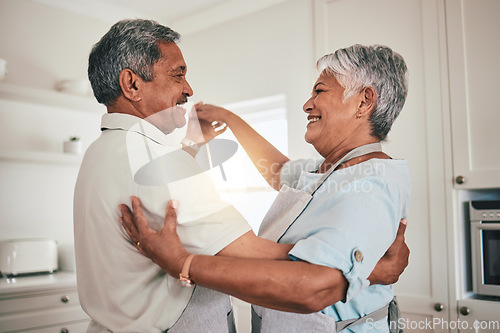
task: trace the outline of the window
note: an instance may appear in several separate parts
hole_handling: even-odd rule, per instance
[[[238,143],[238,148],[235,154],[222,164],[222,170],[215,168],[210,171],[213,180],[223,200],[231,204],[242,213],[256,233],[264,217],[278,192],[270,187],[254,166],[242,147]],[[285,95],[279,95],[270,97],[224,105],[224,107],[238,115],[285,155],[288,155],[287,123],[285,101]],[[238,141],[229,129],[224,133],[217,138]]]

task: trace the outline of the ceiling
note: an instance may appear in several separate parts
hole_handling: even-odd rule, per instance
[[[289,0],[165,0],[49,0],[31,0],[38,3],[51,6],[96,19],[112,24],[121,19],[128,18],[146,18],[156,20],[165,25],[170,25],[184,35],[191,33],[264,9]]]

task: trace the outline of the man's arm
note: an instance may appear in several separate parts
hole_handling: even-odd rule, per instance
[[[396,283],[408,264],[410,250],[405,242],[405,233],[407,225],[406,219],[402,219],[399,225],[396,237],[393,243],[383,256],[378,262],[368,279],[371,285],[378,284],[387,285]],[[240,258],[280,259],[285,260],[289,260],[288,254],[295,244],[284,244],[273,242],[257,236],[251,231],[237,239],[222,250],[216,255]]]
[[[341,271],[328,267],[295,261],[236,258],[224,257],[225,256],[195,256],[191,265],[190,274],[192,280],[197,284],[229,294],[255,304],[279,310],[303,313],[314,312],[345,298],[347,287],[347,283]],[[120,206],[123,214],[122,223],[134,244],[140,243],[139,251],[151,259],[174,277],[178,277],[182,267],[189,254],[183,247],[176,232],[176,213],[171,202],[168,206],[163,229],[158,232],[151,229],[143,215],[138,198],[133,198],[134,217],[125,205]],[[379,282],[384,282],[381,272],[385,268],[394,266],[383,264],[375,270],[375,276]],[[398,253],[395,249],[402,244],[398,241],[391,252]],[[395,257],[381,260],[394,260]],[[402,231],[397,238],[401,239]]]
[[[278,310],[299,313],[309,313],[318,311],[345,298],[348,284],[341,271],[324,266],[316,265],[305,262],[268,260],[258,259],[247,259],[213,256],[195,256],[191,265],[190,276],[194,283],[209,288],[234,296],[250,303]],[[159,258],[155,262],[165,269],[171,265]],[[175,269],[172,276],[179,277],[178,273]]]
[[[396,283],[406,267],[408,267],[410,250],[405,242],[405,233],[407,225],[407,219],[402,219],[399,225],[395,240],[383,256],[378,262],[376,266],[368,278],[370,285],[378,284],[387,285]]]

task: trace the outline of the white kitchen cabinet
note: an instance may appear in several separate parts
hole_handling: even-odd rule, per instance
[[[453,201],[458,203],[455,208],[455,223],[454,228],[456,233],[455,248],[450,259],[456,261],[455,270],[456,289],[452,299],[456,299],[456,319],[459,333],[496,333],[500,332],[500,297],[484,296],[475,295],[473,291],[473,274],[470,235],[470,224],[469,201],[492,200],[500,200],[500,189],[493,190],[489,189],[483,189],[481,190],[451,190],[457,193]]]
[[[453,163],[455,188],[462,189],[495,188],[500,187],[500,155],[497,150],[500,143],[499,129],[500,121],[500,110],[496,100],[498,93],[498,77],[500,77],[500,67],[498,63],[500,56],[500,45],[497,41],[500,33],[500,0],[446,0],[446,18],[450,95],[450,104],[452,129]]]
[[[500,332],[500,302],[482,300],[472,299],[465,299],[458,302],[459,321],[456,322],[460,333],[496,333]]]
[[[51,275],[13,278],[9,279],[5,278],[0,280],[0,332],[59,332],[64,333],[73,332],[82,333],[86,331],[90,319],[80,306],[76,286],[76,281],[74,273],[59,272]]]
[[[487,333],[500,332],[500,301],[496,299],[485,300],[474,298],[471,289],[471,272],[469,236],[469,223],[466,208],[467,202],[471,200],[498,200],[500,184],[500,157],[497,153],[500,142],[497,126],[500,122],[500,114],[494,102],[496,94],[497,78],[500,74],[498,63],[500,56],[500,47],[496,41],[500,32],[500,23],[497,18],[500,13],[500,2],[495,0],[445,0],[446,36],[447,55],[446,59],[449,82],[449,121],[451,132],[452,164],[452,173],[446,182],[453,183],[454,192],[451,196],[453,204],[453,224],[455,251],[450,247],[449,258],[455,262],[455,288],[451,300],[456,300],[456,309],[457,328],[460,333],[466,332]]]
[[[24,330],[21,332],[42,333],[68,333],[79,332],[83,333],[87,332],[88,322],[89,321],[80,321],[78,322],[70,323],[66,323],[63,325],[58,325],[42,328],[38,328],[31,330]]]
[[[359,43],[367,45],[382,44],[390,47],[404,57],[409,70],[409,92],[405,106],[383,145],[386,152],[393,157],[408,160],[412,179],[412,198],[406,240],[411,250],[410,263],[394,288],[404,318],[405,332],[441,332],[440,327],[426,324],[441,321],[448,321],[455,308],[454,302],[449,302],[449,280],[447,239],[446,164],[446,158],[443,107],[446,98],[442,92],[446,90],[446,68],[442,66],[444,31],[444,1],[434,0],[338,0],[334,1],[316,0],[315,7],[316,58],[340,48]]]

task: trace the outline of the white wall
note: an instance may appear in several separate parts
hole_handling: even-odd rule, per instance
[[[302,106],[309,97],[315,80],[315,60],[313,54],[312,10],[310,1],[294,0],[214,27],[204,31],[183,37],[180,46],[188,66],[187,78],[194,90],[193,100],[214,104],[222,104],[280,94],[286,94],[289,132],[289,153],[292,158],[305,157],[314,154],[313,149],[303,140],[307,122],[305,114],[302,110]]]
[[[0,57],[8,61],[8,75],[5,82],[49,89],[52,89],[57,81],[61,79],[87,79],[87,58],[92,45],[108,30],[110,25],[102,22],[40,4],[27,0],[0,0]]]
[[[61,79],[75,79],[86,78],[87,58],[91,47],[110,26],[107,24],[25,0],[1,0],[0,5],[0,56],[8,61],[8,73],[4,83],[39,89],[50,93],[57,81]],[[62,248],[69,247],[73,241],[72,206],[74,185],[78,171],[78,165],[65,165],[0,161],[0,210],[2,214],[0,221],[0,239],[39,237],[55,238]],[[81,136],[84,148],[99,135],[100,114],[58,107],[54,107],[4,100],[0,100],[0,150],[33,150],[55,152],[62,152],[62,142],[72,135]]]

